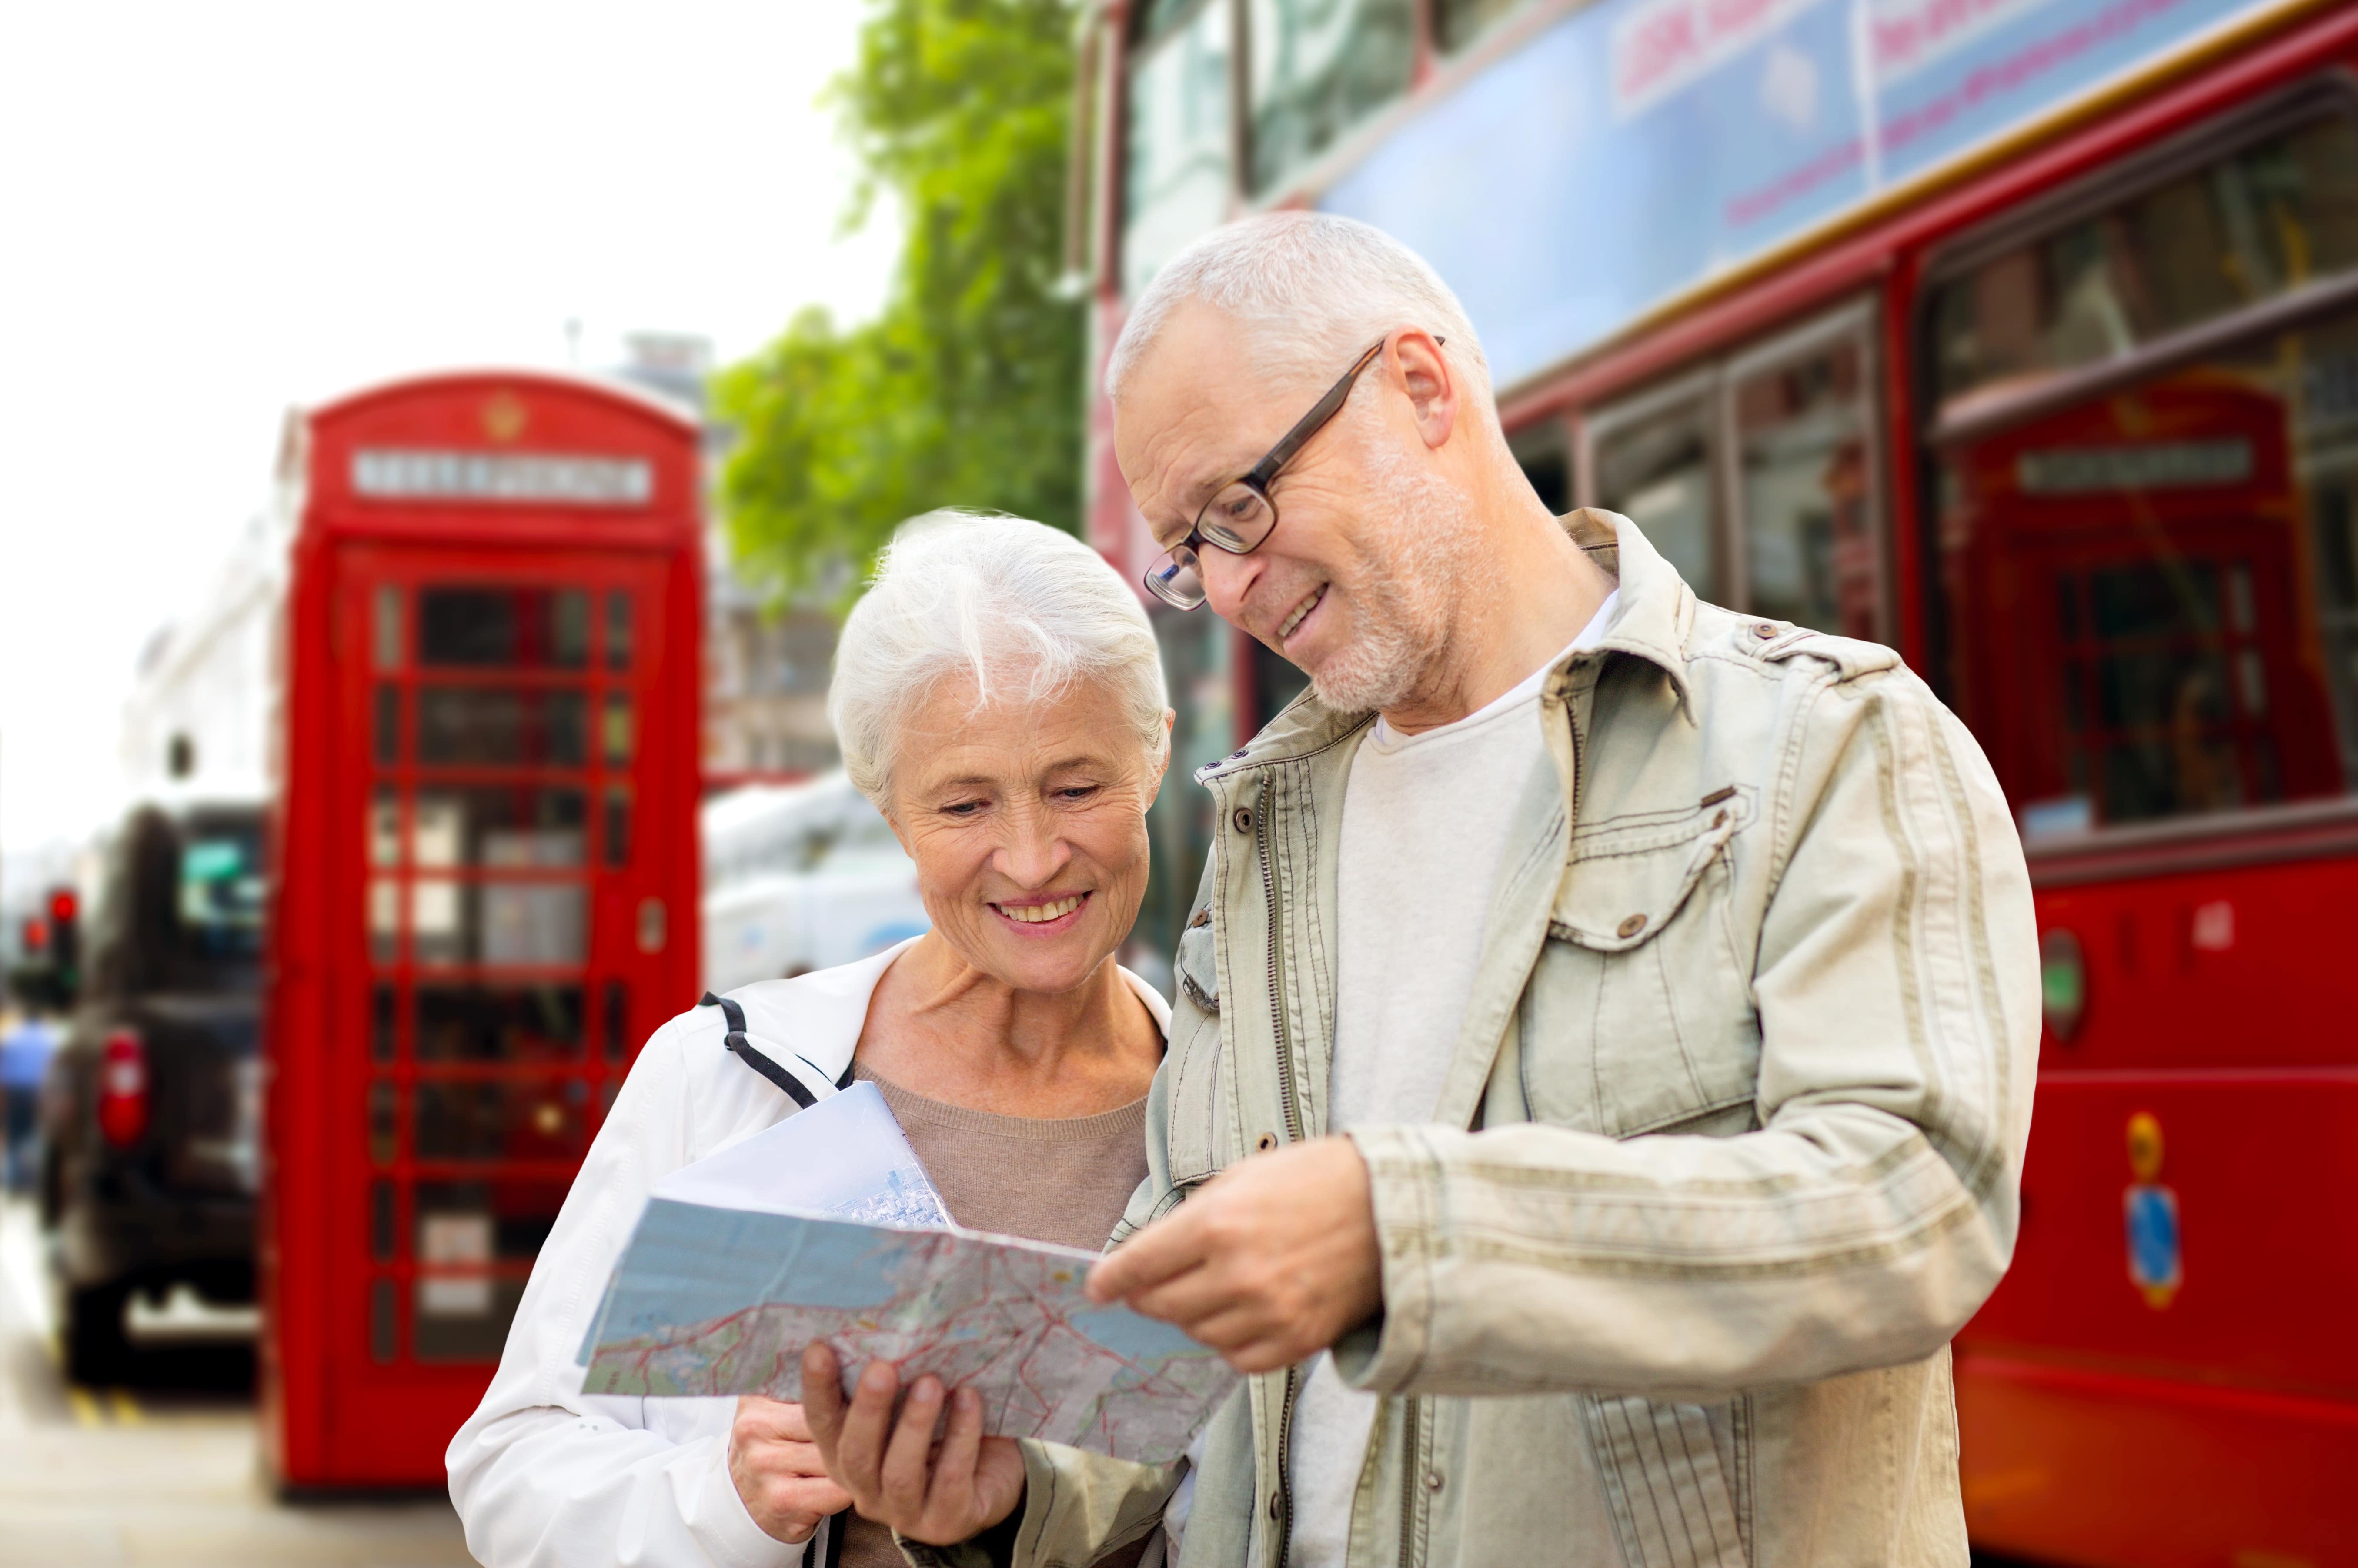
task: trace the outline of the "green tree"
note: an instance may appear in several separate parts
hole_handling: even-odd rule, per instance
[[[863,573],[899,521],[942,504],[1005,510],[1078,531],[1082,457],[1084,320],[1080,305],[1059,291],[1076,11],[1069,0],[872,0],[855,65],[831,89],[865,172],[848,221],[861,222],[881,195],[893,198],[907,219],[907,239],[883,309],[877,320],[842,330],[822,309],[805,310],[772,345],[716,378],[715,409],[741,431],[721,481],[721,507],[739,561],[784,591],[810,589],[844,563]]]

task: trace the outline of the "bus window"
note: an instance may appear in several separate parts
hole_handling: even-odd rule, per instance
[[[1882,635],[1878,622],[1879,553],[1872,441],[1870,351],[1865,322],[1860,319],[1832,338],[1729,372],[1736,492],[1749,612],[1870,641]]]
[[[2358,490],[2358,311],[2283,332],[1953,449],[1945,455],[1941,525],[1951,628],[1948,674],[1962,714],[1981,737],[2020,812],[2026,838],[2341,795],[2358,773],[2358,546],[2352,498]]]
[[[1154,41],[1134,49],[1129,85],[1121,279],[1126,297],[1134,297],[1166,260],[1226,217],[1231,194],[1231,6],[1223,0],[1201,0],[1187,16],[1184,7],[1158,1],[1146,16]]]
[[[1714,478],[1711,387],[1707,379],[1597,414],[1590,422],[1594,503],[1628,517],[1703,600],[1721,601],[1714,540],[1719,531]]]
[[[1333,145],[1370,111],[1406,93],[1413,63],[1414,0],[1248,0],[1251,189],[1262,193]]]
[[[1490,25],[1522,5],[1524,0],[1433,0],[1433,23],[1437,45],[1444,51],[1454,52],[1487,31]]]
[[[1560,515],[1573,508],[1569,430],[1560,418],[1550,418],[1514,432],[1509,438],[1510,449],[1537,494],[1552,514]]]
[[[2232,313],[2326,275],[2358,268],[2358,122],[2339,113],[2286,129],[2169,179],[2141,194],[1997,254],[1937,291],[1932,306],[1933,360],[1942,420],[1959,419],[1980,404],[2120,354],[2164,335]]]

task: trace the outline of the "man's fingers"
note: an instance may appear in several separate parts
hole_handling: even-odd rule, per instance
[[[1093,1266],[1085,1288],[1091,1300],[1100,1304],[1132,1295],[1203,1262],[1200,1215],[1184,1206],[1132,1237]]]
[[[1228,1271],[1207,1263],[1190,1268],[1126,1295],[1126,1304],[1143,1314],[1175,1325],[1194,1334],[1196,1323],[1231,1309],[1242,1293]]]
[[[932,1482],[926,1497],[926,1512],[941,1517],[963,1519],[975,1505],[975,1484],[983,1425],[981,1400],[972,1389],[961,1388],[952,1396],[945,1439],[934,1461]]]
[[[912,1386],[882,1459],[882,1497],[893,1520],[913,1520],[923,1515],[929,1487],[932,1444],[945,1394],[939,1379],[928,1374]]]
[[[844,1416],[844,1401],[841,1390],[839,1364],[830,1346],[815,1342],[806,1347],[802,1359],[803,1410],[808,1433],[825,1451],[831,1448],[838,1437]]]
[[[897,1371],[888,1361],[871,1361],[862,1371],[842,1424],[830,1472],[865,1508],[877,1502],[882,1493],[881,1469],[892,1427],[898,1381]]]

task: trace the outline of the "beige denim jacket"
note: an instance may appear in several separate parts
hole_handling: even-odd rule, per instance
[[[2005,798],[1974,739],[1891,651],[1705,606],[1626,519],[1586,511],[1566,525],[1620,583],[1617,615],[1603,643],[1553,670],[1541,708],[1557,773],[1528,792],[1484,944],[1435,1124],[1354,1130],[1371,1172],[1385,1307],[1336,1352],[1347,1381],[1383,1395],[1351,1519],[1351,1565],[1624,1563],[1635,1568],[1801,1568],[1966,1563],[1948,1342],[2000,1279],[2013,1247],[2039,1028],[2034,914],[2025,864]],[[1369,716],[1336,714],[1305,697],[1199,781],[1217,797],[1218,827],[1194,923],[1182,938],[1171,1046],[1149,1105],[1151,1173],[1116,1240],[1262,1143],[1318,1136],[1325,1126],[1336,968],[1336,872],[1343,789]],[[1253,1378],[1208,1430],[1185,1510],[1183,1568],[1285,1563],[1288,1419],[1305,1368]],[[1155,1527],[1176,1476],[1027,1444],[1030,1489],[1013,1545],[1018,1563],[1077,1565]]]

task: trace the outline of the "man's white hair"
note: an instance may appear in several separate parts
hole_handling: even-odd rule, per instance
[[[1136,300],[1107,362],[1108,396],[1119,403],[1125,381],[1152,348],[1180,305],[1200,301],[1238,322],[1255,369],[1314,380],[1337,377],[1361,351],[1395,330],[1415,327],[1446,340],[1443,352],[1479,393],[1472,403],[1487,412],[1491,409],[1489,373],[1477,336],[1454,292],[1419,255],[1382,231],[1347,217],[1295,210],[1262,213],[1223,226],[1196,240],[1160,270]]]
[[[1168,741],[1162,718],[1167,705],[1158,640],[1137,598],[1102,557],[1080,540],[1036,522],[1007,515],[936,511],[903,523],[879,561],[871,587],[851,611],[838,643],[827,707],[849,777],[869,800],[888,814],[900,727],[944,677],[962,676],[974,687],[977,708],[1011,697],[1028,704],[1050,701],[1085,681],[1103,682],[1120,698],[1127,721],[1152,761]]]

